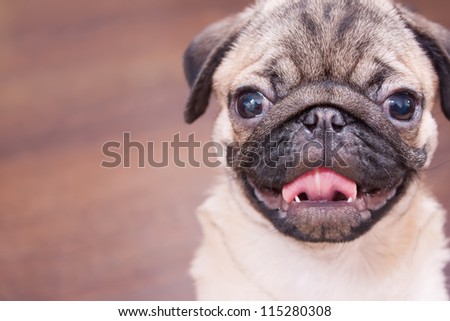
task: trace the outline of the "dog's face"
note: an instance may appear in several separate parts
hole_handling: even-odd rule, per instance
[[[187,122],[192,122],[205,111],[211,91],[215,92],[222,109],[216,124],[215,139],[228,146],[228,165],[247,200],[281,232],[301,240],[315,242],[339,242],[352,240],[366,232],[384,216],[392,212],[412,189],[422,169],[428,165],[436,147],[437,131],[430,109],[440,104],[446,116],[450,118],[450,67],[449,60],[450,36],[445,29],[386,0],[375,1],[369,0],[324,1],[320,0],[274,1],[261,1],[238,15],[226,19],[208,28],[194,40],[185,55],[185,72],[192,89],[185,116]]]

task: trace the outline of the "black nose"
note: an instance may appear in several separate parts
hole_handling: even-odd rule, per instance
[[[349,118],[345,115],[338,109],[331,107],[316,107],[307,111],[300,116],[300,120],[309,131],[330,131],[339,132],[346,126],[348,122],[346,118]]]

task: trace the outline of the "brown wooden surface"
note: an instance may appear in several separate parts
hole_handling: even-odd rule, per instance
[[[133,140],[159,142],[170,139],[179,131],[184,138],[192,131],[204,143],[208,138],[215,111],[212,107],[207,116],[190,127],[182,123],[182,110],[188,91],[182,74],[181,55],[191,38],[208,24],[249,4],[248,0],[160,0],[101,1],[3,0],[0,4],[0,300],[85,300],[120,300],[193,299],[192,283],[187,274],[189,262],[200,239],[199,228],[193,213],[213,181],[215,170],[204,168],[130,168],[106,169],[99,167],[102,160],[101,148],[104,141],[121,140],[122,132],[130,132]],[[428,172],[429,181],[442,203],[450,210],[448,191],[450,174],[450,126],[436,110],[441,128],[441,145],[432,167]],[[429,17],[449,26],[450,3],[442,0],[410,1]]]

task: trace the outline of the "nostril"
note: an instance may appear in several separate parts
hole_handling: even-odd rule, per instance
[[[337,132],[341,132],[345,126],[344,125],[332,124],[332,127],[333,131]]]
[[[312,131],[317,127],[318,123],[318,118],[317,114],[313,113],[309,113],[302,121],[303,125],[310,131]]]
[[[345,121],[341,115],[333,115],[332,119],[331,120],[331,125],[332,129],[336,132],[339,132],[347,125]]]
[[[319,130],[330,130],[336,132],[340,132],[348,125],[349,117],[345,113],[336,108],[328,107],[316,107],[303,113],[296,121],[304,126],[309,132],[313,132]]]

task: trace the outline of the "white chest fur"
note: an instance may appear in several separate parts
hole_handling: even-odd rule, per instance
[[[223,182],[217,186],[214,193],[202,206],[198,212],[204,235],[204,239],[193,263],[191,272],[196,282],[198,298],[212,300],[446,300],[445,278],[442,270],[449,256],[445,246],[446,241],[442,230],[445,213],[434,200],[422,192],[419,198],[412,188],[410,194],[417,196],[409,204],[409,211],[393,211],[370,231],[355,241],[341,244],[306,244],[285,236],[280,233],[242,198],[233,185]]]

